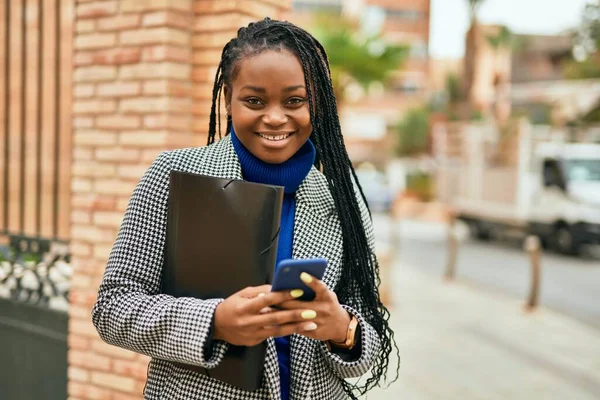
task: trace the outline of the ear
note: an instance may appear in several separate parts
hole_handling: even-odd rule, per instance
[[[231,115],[231,104],[232,92],[229,86],[227,85],[223,85],[223,90],[225,98],[225,104],[228,116],[229,115]]]

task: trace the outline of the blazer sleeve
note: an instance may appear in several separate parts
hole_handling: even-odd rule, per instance
[[[166,235],[167,207],[170,167],[168,152],[164,152],[156,158],[137,185],[130,200],[116,240],[111,251],[95,305],[92,311],[92,320],[101,338],[108,343],[155,358],[200,366],[206,368],[214,368],[220,363],[228,347],[227,343],[220,341],[210,341],[214,311],[222,299],[201,300],[193,298],[176,298],[160,293],[164,246]]]
[[[375,358],[378,354],[380,350],[380,339],[375,329],[362,317],[360,304],[356,309],[346,305],[342,305],[349,313],[358,319],[360,328],[360,343],[357,343],[358,350],[349,353],[337,351],[333,346],[331,352],[323,341],[321,342],[320,349],[327,362],[335,373],[344,379],[351,378],[356,378],[365,374],[371,367]],[[357,194],[357,200],[360,208],[368,244],[373,254],[375,254],[375,240],[371,218],[368,209],[358,191],[358,188],[354,187]]]

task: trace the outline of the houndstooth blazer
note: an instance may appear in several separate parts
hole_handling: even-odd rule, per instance
[[[226,137],[211,146],[164,152],[157,157],[135,188],[110,255],[92,314],[93,323],[104,342],[151,356],[144,396],[148,399],[190,400],[195,399],[280,399],[280,383],[278,362],[274,339],[268,339],[263,386],[255,392],[244,391],[217,380],[180,367],[176,363],[187,363],[210,369],[218,365],[229,345],[225,342],[214,341],[209,358],[203,353],[215,309],[222,299],[175,298],[160,293],[167,214],[167,205],[170,170],[177,170],[231,179],[242,179],[241,168],[230,138]],[[293,400],[307,399],[322,400],[347,398],[341,386],[342,379],[359,377],[368,371],[379,348],[379,338],[374,330],[361,316],[360,311],[344,306],[352,314],[358,318],[362,333],[362,349],[359,359],[347,361],[328,349],[324,343],[299,335],[291,336],[291,372],[290,395]],[[323,257],[329,262],[323,281],[332,289],[340,275],[342,267],[342,236],[339,221],[325,177],[314,166],[297,191],[293,247],[293,258]],[[369,243],[373,246],[373,232],[367,208],[358,195]]]

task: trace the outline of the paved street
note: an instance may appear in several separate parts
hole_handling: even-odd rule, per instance
[[[600,257],[589,255],[582,258],[563,256],[550,251],[543,254],[540,304],[600,328],[600,288]],[[525,299],[529,290],[530,280],[530,265],[526,254],[519,243],[505,241],[501,242],[481,242],[465,238],[460,245],[456,270],[457,281],[510,295],[517,299]],[[385,241],[394,225],[397,237],[396,248],[401,263],[416,266],[421,270],[438,278],[442,276],[446,263],[446,231],[444,226],[433,223],[406,221],[392,224],[391,219],[381,216],[376,216],[375,222],[380,240]]]
[[[399,381],[386,390],[375,390],[365,398],[380,400],[396,399],[429,400],[514,399],[518,400],[555,399],[583,400],[600,398],[600,330],[553,310],[543,307],[532,313],[523,311],[522,295],[514,296],[510,290],[489,290],[489,286],[461,279],[454,283],[444,283],[440,278],[444,258],[435,255],[436,244],[418,248],[419,239],[409,242],[403,241],[402,248],[405,253],[421,253],[422,259],[410,259],[404,255],[397,258],[385,276],[392,290],[392,323],[400,349],[401,368]],[[514,250],[507,249],[489,253],[480,249],[479,257],[484,261]],[[376,226],[380,240],[386,229],[376,219]],[[424,267],[428,259],[431,264],[438,262],[441,266]],[[585,263],[574,268],[594,268]],[[506,260],[506,264],[516,263],[514,258]]]

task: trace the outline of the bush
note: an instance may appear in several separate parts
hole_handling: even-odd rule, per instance
[[[429,114],[427,110],[420,108],[409,110],[396,127],[397,137],[396,154],[399,156],[409,156],[421,154],[427,151],[428,147],[429,121]]]
[[[517,105],[513,107],[513,115],[518,116],[523,116],[527,117],[532,124],[552,125],[552,104],[544,103],[540,102],[538,103],[531,103],[523,105]]]
[[[471,120],[474,121],[483,121],[484,119],[482,111],[476,110],[472,112],[471,116]]]
[[[414,194],[420,199],[424,201],[431,201],[434,197],[434,180],[432,176],[426,173],[422,172],[418,172],[416,173],[412,173],[407,176],[406,186],[407,192]]]

